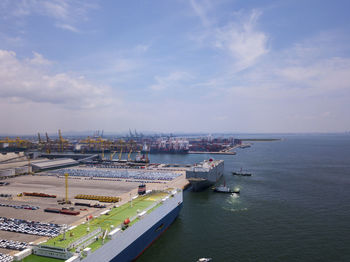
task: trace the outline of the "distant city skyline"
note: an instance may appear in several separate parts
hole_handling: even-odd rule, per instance
[[[0,2],[0,128],[0,134],[18,134],[55,133],[59,128],[64,132],[84,132],[90,130],[104,130],[109,133],[131,130],[171,133],[269,133],[349,132],[350,128],[350,20],[348,13],[350,2],[344,0],[332,1],[302,1],[282,0],[252,1],[207,0],[141,1],[18,0]]]

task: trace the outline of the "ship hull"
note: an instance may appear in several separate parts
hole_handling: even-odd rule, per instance
[[[135,260],[142,253],[171,225],[178,216],[182,207],[183,197],[182,192],[179,192],[165,201],[156,209],[148,214],[130,227],[120,233],[113,239],[97,250],[86,257],[81,261],[88,262],[97,262],[95,261],[104,262],[110,261],[121,262],[127,262]]]
[[[211,186],[212,186],[216,183],[215,182],[207,180],[199,181],[197,181],[189,180],[191,184],[191,190],[194,192],[199,192],[204,190]]]
[[[182,203],[172,211],[166,216],[158,222],[141,236],[136,240],[128,247],[118,255],[111,260],[113,262],[127,262],[136,260],[155,240],[160,237],[161,234],[166,231],[166,230],[175,220],[177,218],[182,207]]]

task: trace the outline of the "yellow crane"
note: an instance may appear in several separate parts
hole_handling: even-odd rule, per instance
[[[121,160],[123,149],[121,146],[120,152],[118,158],[120,160]]]
[[[128,155],[128,161],[131,161],[131,154],[133,150],[132,149],[131,147],[129,154]]]
[[[62,152],[67,149],[68,145],[69,147],[69,142],[68,140],[63,138],[62,135],[60,128],[58,131],[59,138],[58,141],[58,150]]]
[[[46,137],[46,153],[50,154],[51,152],[51,142],[48,136],[47,132],[45,133]]]
[[[112,161],[114,156],[115,155],[117,151],[113,151],[110,155],[110,161]]]
[[[102,144],[102,150],[101,157],[103,161],[104,159],[104,146]]]
[[[61,134],[61,130],[59,128],[58,132],[59,136],[59,140],[60,148],[61,152],[63,152],[63,144],[64,142]]]
[[[121,139],[119,139],[117,143],[119,145],[120,151],[118,159],[119,157],[119,160],[121,160],[123,149],[125,142]]]
[[[23,147],[27,148],[31,147],[32,143],[30,141],[16,137],[16,139],[9,139],[8,137],[4,138],[6,139],[0,140],[0,144],[7,144],[8,147],[20,148]]]

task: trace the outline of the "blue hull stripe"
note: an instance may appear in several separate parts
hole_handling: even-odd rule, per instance
[[[167,215],[148,230],[137,239],[120,253],[110,261],[114,262],[129,262],[135,260],[140,253],[141,253],[155,240],[171,225],[178,215],[182,207],[182,202],[179,206],[174,209]]]

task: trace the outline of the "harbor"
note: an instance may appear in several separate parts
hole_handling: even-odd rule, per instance
[[[17,244],[0,246],[0,253],[9,261],[23,261],[30,262],[43,257],[50,261],[96,261],[96,257],[104,257],[102,261],[109,261],[116,256],[121,261],[131,261],[146,247],[149,240],[144,240],[146,233],[149,239],[154,239],[166,229],[179,214],[182,204],[182,191],[190,187],[192,191],[202,190],[217,182],[223,174],[224,161],[209,159],[194,164],[152,163],[132,160],[129,155],[128,160],[108,160],[99,154],[49,153],[8,153],[4,155],[0,167],[0,176],[2,180],[2,192],[0,200],[0,208],[6,216],[0,218],[0,238]],[[126,244],[116,252],[114,241]],[[154,227],[157,229],[154,234],[149,231]],[[123,224],[125,218],[131,221]],[[175,196],[176,201],[169,198]],[[120,240],[127,236],[126,240]]]

